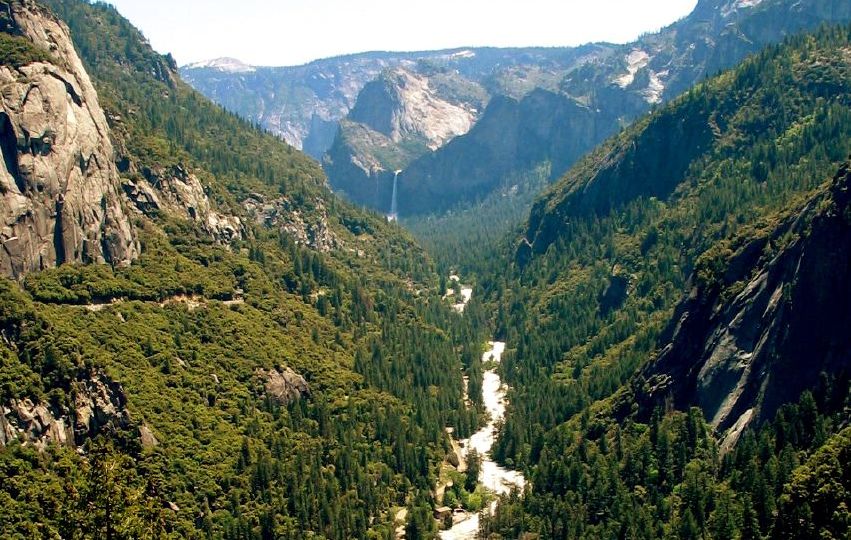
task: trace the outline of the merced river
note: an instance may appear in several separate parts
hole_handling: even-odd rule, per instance
[[[492,492],[499,494],[509,493],[512,488],[523,489],[526,483],[522,473],[499,466],[491,457],[491,451],[496,437],[496,424],[504,418],[507,404],[506,394],[508,387],[502,382],[497,370],[506,346],[504,342],[494,341],[488,343],[488,349],[482,356],[483,363],[492,362],[492,367],[483,373],[482,395],[484,405],[490,416],[488,423],[468,439],[459,442],[465,457],[473,447],[482,459],[478,482]],[[444,540],[472,540],[476,538],[479,527],[479,513],[468,513],[461,516],[456,516],[456,521],[450,529],[440,532],[440,538]],[[493,501],[487,509],[492,515],[496,508],[496,501]],[[466,293],[463,300],[469,301],[469,297]]]

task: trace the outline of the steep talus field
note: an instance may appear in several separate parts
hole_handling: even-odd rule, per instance
[[[483,314],[474,302],[463,319],[443,303],[432,263],[409,235],[379,217],[337,200],[326,188],[323,172],[313,160],[216,106],[180,81],[171,58],[155,54],[139,32],[109,6],[73,0],[44,2],[57,16],[28,0],[2,3],[2,54],[11,85],[48,85],[51,71],[94,83],[86,94],[69,81],[66,99],[41,99],[43,107],[75,107],[72,114],[93,118],[95,129],[70,137],[57,117],[29,107],[6,123],[18,138],[3,142],[8,198],[15,194],[22,204],[61,205],[62,197],[49,183],[26,175],[14,163],[50,163],[71,155],[96,156],[88,160],[69,159],[70,178],[86,190],[102,190],[74,205],[76,214],[103,219],[95,255],[47,259],[0,283],[0,524],[4,537],[223,538],[383,538],[395,531],[397,510],[408,508],[408,521],[420,530],[433,530],[429,493],[446,450],[445,426],[467,434],[478,424],[477,412],[462,402],[461,359],[477,356],[482,341]],[[123,239],[109,227],[112,208],[123,208],[132,256],[113,258],[110,243]],[[34,211],[32,230],[77,230],[54,227],[55,213]],[[64,47],[38,41],[46,35]],[[4,90],[4,104],[15,94]]]
[[[496,327],[515,348],[506,352],[502,367],[511,387],[509,412],[494,451],[500,461],[525,468],[533,489],[524,496],[507,497],[483,530],[511,539],[531,532],[543,538],[639,537],[732,538],[842,537],[847,531],[847,511],[820,504],[847,504],[850,483],[835,457],[847,452],[848,346],[845,340],[848,244],[847,185],[851,114],[849,91],[851,29],[845,25],[791,38],[754,56],[736,68],[711,79],[620,133],[583,159],[537,201],[515,250],[514,274],[491,277],[484,287],[502,299]],[[814,459],[833,473],[813,478]],[[806,530],[790,526],[791,520],[806,524]]]

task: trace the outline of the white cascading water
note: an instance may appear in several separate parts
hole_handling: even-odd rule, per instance
[[[388,221],[397,221],[398,217],[397,204],[397,187],[398,177],[402,170],[396,170],[394,174],[393,187],[392,193],[390,214],[387,217]]]
[[[459,441],[465,458],[473,447],[482,459],[479,474],[479,483],[492,492],[498,495],[508,494],[512,489],[524,490],[527,482],[521,472],[501,467],[492,459],[491,452],[497,432],[497,425],[503,421],[506,413],[507,399],[506,395],[508,388],[502,381],[495,366],[500,363],[506,346],[505,342],[493,341],[488,343],[489,348],[482,356],[482,362],[491,364],[491,368],[484,372],[482,384],[482,396],[484,405],[490,416],[488,423],[467,440]],[[465,513],[453,515],[453,526],[449,529],[439,532],[440,540],[473,540],[478,537],[479,527],[479,513]],[[472,295],[472,287],[462,287],[463,301],[453,307],[462,314]],[[486,510],[492,516],[496,509],[497,502],[493,500]],[[449,277],[453,281],[460,281],[458,277],[454,275]],[[451,288],[446,295],[453,293]]]

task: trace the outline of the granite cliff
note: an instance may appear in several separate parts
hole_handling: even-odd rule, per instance
[[[848,368],[851,340],[845,330],[851,322],[851,264],[851,167],[845,163],[824,192],[809,202],[800,213],[791,215],[771,231],[753,238],[735,238],[727,247],[707,252],[698,263],[690,293],[678,306],[669,327],[660,340],[664,345],[659,355],[637,379],[637,393],[645,404],[663,405],[669,399],[677,409],[697,405],[716,430],[724,435],[722,448],[730,449],[747,426],[772,419],[781,405],[797,401],[803,391],[817,387],[823,374],[840,375]]]
[[[436,150],[455,137],[466,133],[475,123],[488,99],[488,92],[480,84],[440,70],[432,70],[397,68],[383,74],[363,88],[354,106],[345,119],[341,121],[338,135],[322,162],[333,188],[356,202],[389,211],[393,172],[402,169],[422,155]]]
[[[67,262],[104,262],[119,266],[128,264],[139,255],[139,246],[121,196],[120,184],[106,120],[91,82],[75,51],[66,26],[44,10],[28,2],[13,2],[3,5],[2,23],[9,39],[44,53],[38,60],[20,65],[7,64],[0,67],[0,144],[4,166],[0,171],[0,218],[2,222],[0,260],[0,272],[14,277]]]
[[[815,0],[809,3],[790,0],[745,1],[741,0],[701,0],[691,14],[656,33],[648,34],[631,43],[601,48],[596,54],[584,56],[552,86],[540,85],[539,90],[492,103],[482,114],[474,128],[434,152],[426,153],[409,165],[399,179],[399,212],[403,215],[428,214],[448,210],[478,200],[527,176],[538,167],[549,166],[551,180],[559,178],[580,158],[611,135],[661,104],[672,100],[703,79],[735,65],[749,55],[796,32],[815,29],[822,23],[851,21],[851,6],[841,0]]]

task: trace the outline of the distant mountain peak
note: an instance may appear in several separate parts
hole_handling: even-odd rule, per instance
[[[447,55],[447,59],[451,59],[472,58],[476,56],[476,52],[472,50],[468,49],[464,49],[452,53]]]
[[[727,5],[722,8],[722,14],[725,18],[735,11],[743,9],[752,8],[757,6],[764,1],[762,0],[734,0]]]
[[[237,59],[229,57],[222,57],[205,61],[197,62],[186,65],[185,68],[190,69],[213,69],[224,72],[231,73],[241,73],[254,72],[255,68]]]
[[[707,10],[719,12],[725,18],[737,11],[752,8],[761,4],[766,0],[699,0],[695,12],[706,12]]]

